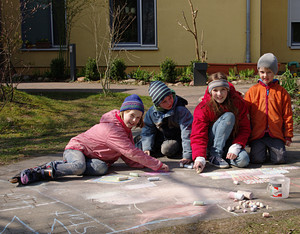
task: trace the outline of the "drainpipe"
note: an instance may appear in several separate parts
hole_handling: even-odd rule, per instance
[[[246,13],[247,11],[246,16],[246,63],[250,63],[251,62],[250,51],[250,0],[245,0],[247,1],[246,6],[247,4]]]

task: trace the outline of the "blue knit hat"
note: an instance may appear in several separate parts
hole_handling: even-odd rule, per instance
[[[142,101],[138,95],[134,94],[133,94],[129,96],[125,98],[125,99],[121,106],[120,111],[120,112],[128,110],[138,110],[144,113],[144,106]]]
[[[159,81],[155,81],[151,83],[149,87],[149,95],[150,95],[155,106],[158,106],[160,103],[164,98],[172,93],[171,89],[166,86],[163,82]]]

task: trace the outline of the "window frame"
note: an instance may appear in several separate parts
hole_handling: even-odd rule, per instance
[[[24,45],[26,40],[25,35],[26,35],[23,23],[22,22],[21,28],[21,32],[23,44],[23,48],[22,46],[21,50],[24,50],[38,51],[45,50],[59,50],[61,49],[66,50],[67,48],[67,42],[65,42],[65,44],[61,46],[56,44],[54,44],[54,31],[53,6],[52,1],[54,0],[50,0],[51,4],[47,7],[49,7],[49,13],[50,23],[48,26],[50,30],[50,39],[49,37],[51,47],[47,48],[36,48],[38,47],[26,48]],[[67,15],[66,8],[65,11],[64,17],[65,21],[65,25],[67,25],[67,18],[66,20]],[[20,0],[21,3],[21,5],[23,0]],[[66,5],[66,0],[64,0],[64,1]],[[65,34],[67,33],[65,30]],[[34,44],[37,42],[36,40]]]
[[[300,14],[295,15],[291,12],[294,10],[293,1],[296,1],[294,0],[288,0],[288,14],[287,37],[287,46],[291,49],[300,49],[300,42],[292,42],[293,35],[292,34],[292,23],[300,23]],[[299,11],[300,9],[300,3],[299,5]]]
[[[157,0],[151,0],[153,1],[154,15],[154,44],[143,44],[143,30],[142,5],[142,0],[137,0],[137,9],[138,7],[137,13],[137,17],[138,23],[137,21],[138,29],[138,41],[137,43],[127,42],[120,42],[117,44],[115,44],[114,48],[111,49],[114,50],[158,50],[157,45]],[[112,8],[112,2],[110,1],[109,7]]]

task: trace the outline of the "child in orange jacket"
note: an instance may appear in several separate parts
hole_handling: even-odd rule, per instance
[[[245,95],[245,99],[249,106],[250,119],[252,131],[249,140],[251,149],[250,154],[250,163],[264,163],[270,156],[270,161],[275,164],[286,163],[286,150],[285,145],[290,146],[293,135],[293,121],[290,95],[288,93],[283,87],[279,85],[279,81],[274,78],[278,70],[278,65],[277,58],[271,53],[266,53],[258,59],[257,67],[260,78],[257,84],[250,88]],[[269,156],[267,153],[268,150]]]

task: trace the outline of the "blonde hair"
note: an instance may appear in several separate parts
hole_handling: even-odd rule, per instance
[[[143,113],[140,120],[136,126],[135,127],[135,128],[139,127],[140,128],[144,127],[144,122],[143,117],[144,113]],[[123,121],[124,121],[124,113],[130,112],[132,110],[124,110],[126,111],[121,111],[119,116],[120,116]]]
[[[221,104],[217,102],[212,98],[209,100],[208,105],[211,110],[216,114],[216,119],[217,119],[223,114],[227,111],[232,112],[235,116],[235,124],[233,130],[233,137],[237,134],[239,122],[239,109],[233,104],[234,100],[240,100],[239,98],[235,97],[235,94],[231,93],[229,88],[227,96],[223,103]],[[227,82],[227,75],[221,72],[217,72],[210,75],[208,79],[208,84],[213,81],[218,80],[226,80]]]

